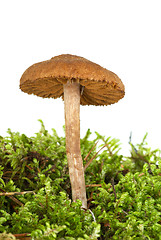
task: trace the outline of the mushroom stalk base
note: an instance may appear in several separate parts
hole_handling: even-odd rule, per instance
[[[84,170],[80,147],[80,84],[76,82],[67,82],[67,84],[64,84],[64,96],[65,118],[66,140],[66,150],[68,163],[69,173],[72,191],[72,198],[74,202],[78,199],[82,201],[82,207],[86,209],[87,209],[86,189],[85,185]]]

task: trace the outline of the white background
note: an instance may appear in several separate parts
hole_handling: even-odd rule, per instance
[[[25,1],[19,0],[6,0],[0,2],[0,135],[5,136],[8,128],[31,136],[40,129],[40,124],[37,120],[42,119],[47,129],[55,128],[59,135],[63,135],[64,115],[64,106],[62,100],[44,99],[32,95],[28,95],[20,91],[19,86],[19,81],[24,71],[31,65],[37,62],[47,60],[54,56],[65,53],[73,54],[84,57],[116,73],[121,79],[125,86],[126,93],[125,97],[116,104],[109,106],[101,107],[87,106],[81,107],[81,138],[89,127],[92,132],[97,131],[102,135],[109,136],[120,139],[122,143],[123,153],[127,153],[129,148],[128,141],[131,130],[133,134],[132,143],[140,143],[146,132],[148,132],[148,137],[147,141],[152,148],[161,148],[161,116],[160,112],[161,98],[161,6],[159,0],[91,0],[43,0],[29,0]]]

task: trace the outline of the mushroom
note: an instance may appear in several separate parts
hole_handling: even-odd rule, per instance
[[[84,170],[80,147],[80,105],[109,105],[118,102],[122,97],[123,99],[125,93],[123,84],[117,75],[110,71],[82,57],[68,54],[63,54],[58,56],[54,57],[49,60],[34,64],[27,69],[23,74],[20,80],[20,89],[26,93],[36,95],[45,98],[57,98],[61,97],[64,101],[65,120],[66,142],[66,149],[70,179],[72,191],[72,198],[74,202],[78,199],[82,201],[82,207],[86,209],[87,207],[86,189],[85,184]]]

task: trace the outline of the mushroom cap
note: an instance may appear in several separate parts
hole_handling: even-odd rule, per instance
[[[41,97],[46,98],[57,98],[61,97],[64,99],[63,85],[70,81],[71,82],[79,82],[82,89],[83,86],[80,102],[81,105],[107,105],[112,104],[117,102],[124,97],[125,91],[123,83],[117,75],[95,63],[92,62],[82,57],[77,56],[68,54],[64,54],[54,57],[49,60],[37,63],[29,67],[23,74],[20,80],[20,89],[25,92],[29,94],[34,94]]]

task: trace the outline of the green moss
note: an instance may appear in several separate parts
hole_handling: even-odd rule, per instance
[[[41,120],[41,129],[35,136],[30,138],[23,134],[13,132],[9,129],[8,131],[9,137],[0,137],[0,193],[2,193],[0,197],[0,233],[9,233],[16,234],[29,233],[32,239],[94,239],[148,239],[161,240],[161,222],[161,163],[160,150],[156,150],[152,151],[147,145],[146,140],[146,134],[141,143],[134,146],[131,142],[131,157],[126,157],[120,154],[119,155],[120,145],[119,141],[110,137],[106,138],[97,133],[94,140],[89,140],[91,132],[88,130],[85,136],[81,141],[81,150],[85,168],[85,174],[87,189],[88,206],[91,211],[81,209],[81,201],[74,203],[71,200],[71,190],[68,172],[65,145],[65,137],[59,137],[54,128],[52,134],[49,134]],[[20,195],[3,196],[5,192],[13,193],[20,192]],[[85,157],[90,152],[88,158]]]

